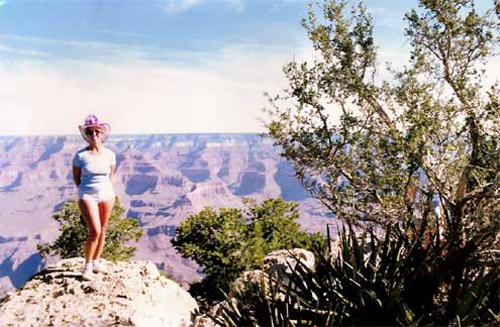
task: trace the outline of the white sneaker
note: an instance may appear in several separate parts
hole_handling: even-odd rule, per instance
[[[86,281],[91,281],[93,279],[92,266],[87,264],[84,267],[82,274],[82,279]]]
[[[93,261],[93,272],[96,273],[107,273],[107,271],[106,269],[102,263],[97,261]]]

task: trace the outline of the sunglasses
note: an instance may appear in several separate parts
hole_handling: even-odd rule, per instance
[[[90,136],[94,134],[98,135],[101,134],[101,131],[96,129],[87,129],[85,133],[86,135]]]

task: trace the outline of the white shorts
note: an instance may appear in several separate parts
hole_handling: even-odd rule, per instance
[[[84,200],[90,200],[94,201],[98,203],[104,202],[114,198],[115,197],[115,193],[111,190],[104,190],[106,191],[102,191],[94,193],[90,193],[78,192],[79,199]]]

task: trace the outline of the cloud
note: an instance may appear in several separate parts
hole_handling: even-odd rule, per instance
[[[43,52],[38,51],[29,49],[23,49],[11,47],[0,44],[0,52],[5,52],[18,55],[31,56],[40,57],[44,57],[48,56],[48,54]]]
[[[27,59],[4,63],[0,62],[0,97],[2,101],[2,123],[0,135],[22,135],[77,134],[76,127],[87,113],[96,113],[100,119],[111,122],[114,133],[175,133],[198,132],[263,132],[260,120],[263,116],[262,109],[266,103],[263,93],[267,91],[274,94],[286,85],[281,66],[292,57],[291,49],[284,47],[270,47],[248,44],[241,44],[223,48],[216,53],[203,54],[197,65],[179,65],[176,59],[169,61],[152,61],[138,53],[124,55],[115,62],[60,60],[55,62]],[[198,53],[178,52],[178,57],[199,58]]]
[[[7,43],[12,42],[26,44],[26,49],[22,49],[0,44],[0,51],[18,54],[18,55],[46,57],[61,57],[61,53],[73,53],[77,58],[81,57],[91,60],[109,61],[114,62],[122,60],[131,60],[135,58],[139,60],[156,58],[156,60],[166,60],[189,61],[193,62],[198,57],[205,54],[173,49],[167,49],[153,46],[133,45],[106,42],[66,40],[24,36],[5,34],[0,34],[0,39]],[[37,48],[43,48],[44,52],[34,50]]]
[[[0,34],[0,40],[12,41],[25,43],[32,47],[36,47],[36,45],[63,47],[67,49],[72,49],[80,51],[86,51],[98,53],[100,52],[131,51],[144,48],[138,46],[136,47],[127,45],[123,45],[115,43],[111,43],[91,41],[76,41],[72,40],[56,39],[37,37],[26,36],[7,34]]]
[[[176,14],[187,10],[201,3],[203,1],[199,0],[168,0],[166,6],[166,12],[169,14]]]

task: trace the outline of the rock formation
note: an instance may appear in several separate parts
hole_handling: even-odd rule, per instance
[[[309,197],[295,177],[292,167],[279,156],[279,151],[270,140],[254,134],[164,134],[160,135],[112,135],[105,145],[116,152],[117,163],[113,179],[115,190],[125,211],[124,216],[138,220],[145,234],[140,242],[133,245],[138,248],[134,260],[151,260],[158,268],[165,267],[167,273],[185,286],[191,281],[201,278],[200,269],[193,261],[182,258],[172,246],[170,240],[176,227],[190,215],[198,213],[206,206],[242,208],[242,198],[251,198],[259,202],[270,197],[282,197],[288,201],[298,201],[300,213],[299,223],[307,232],[324,231],[326,224],[334,220],[317,202]],[[36,244],[52,243],[57,237],[59,225],[52,217],[66,200],[75,199],[77,191],[72,178],[71,165],[74,153],[86,145],[80,135],[25,137],[0,137],[0,219],[2,226],[0,233],[0,296],[22,285],[28,277],[43,269],[43,263],[37,253]]]
[[[114,263],[102,260],[107,272],[94,275],[93,281],[82,281],[81,272],[84,260],[79,258],[61,260],[31,278],[21,289],[7,294],[0,302],[0,321],[2,326],[108,326],[138,326],[151,327],[160,326],[185,327],[190,325],[191,313],[198,308],[196,301],[176,283],[160,275],[154,264],[148,261],[122,262]]]

